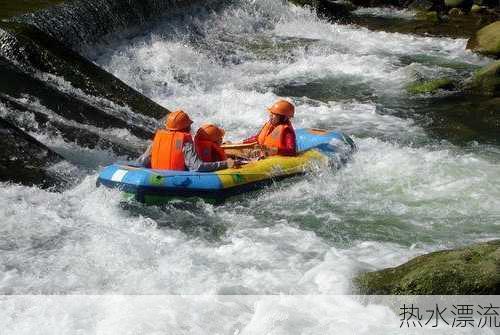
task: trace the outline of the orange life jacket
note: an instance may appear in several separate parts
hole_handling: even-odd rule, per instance
[[[156,132],[153,142],[151,156],[151,168],[156,169],[177,170],[181,171],[186,170],[183,149],[185,143],[192,142],[192,138],[189,133],[177,131],[172,131],[161,129]]]
[[[223,149],[217,144],[211,141],[197,139],[195,136],[195,148],[198,155],[203,162],[214,162],[226,160],[226,155]]]
[[[259,145],[264,146],[271,149],[276,149],[278,150],[285,149],[285,138],[286,130],[294,131],[292,126],[288,121],[287,123],[278,125],[275,127],[268,121],[264,126],[259,133],[257,137],[257,141]]]

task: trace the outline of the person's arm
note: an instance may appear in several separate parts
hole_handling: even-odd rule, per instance
[[[185,143],[183,149],[185,165],[189,171],[206,172],[210,172],[214,171],[228,168],[228,164],[227,161],[211,162],[204,162],[200,159],[195,150],[192,143]]]
[[[152,143],[150,143],[146,150],[136,161],[143,165],[145,167],[150,167],[151,161]]]
[[[278,155],[287,156],[294,156],[297,154],[296,145],[296,140],[294,131],[290,130],[285,133],[284,137],[285,147],[279,150],[278,151]]]

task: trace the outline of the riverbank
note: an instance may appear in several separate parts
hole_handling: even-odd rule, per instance
[[[355,24],[372,30],[393,33],[413,34],[423,36],[436,36],[458,38],[471,38],[475,32],[487,25],[500,20],[500,8],[497,4],[490,7],[476,5],[472,11],[470,6],[466,9],[460,9],[439,4],[440,0],[428,1],[355,1],[334,1],[312,0],[290,0],[295,4],[301,6],[309,6],[317,11],[319,15],[337,22]],[[461,4],[461,0],[455,3]]]

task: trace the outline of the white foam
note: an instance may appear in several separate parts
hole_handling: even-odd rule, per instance
[[[392,7],[360,7],[351,12],[356,15],[380,17],[389,18],[410,19],[414,19],[418,13],[416,11],[408,9],[400,9]]]
[[[96,175],[89,176],[71,190],[58,194],[32,188],[2,183],[0,217],[4,218],[0,233],[2,243],[0,289],[1,293],[255,294],[351,294],[351,279],[360,271],[395,266],[421,253],[497,237],[500,181],[496,151],[483,154],[480,148],[467,150],[444,143],[436,146],[410,143],[431,143],[426,133],[413,120],[379,112],[379,103],[370,97],[316,100],[308,97],[293,97],[297,107],[296,126],[339,128],[354,134],[359,150],[351,164],[339,171],[324,171],[282,183],[216,207],[202,202],[178,201],[159,208],[120,204],[120,192],[94,186]],[[375,95],[401,99],[405,85],[414,80],[414,71],[425,73],[456,73],[450,69],[428,64],[407,65],[400,57],[428,54],[445,62],[454,61],[467,65],[480,65],[485,59],[463,50],[466,41],[374,32],[362,28],[332,24],[316,18],[312,11],[275,1],[243,1],[218,12],[166,22],[133,40],[116,40],[95,50],[95,62],[169,109],[183,107],[196,120],[195,126],[207,121],[217,122],[227,129],[229,139],[235,140],[255,133],[266,118],[265,108],[278,98],[272,87],[332,80],[366,85]],[[159,307],[148,315],[147,303],[124,304],[120,298],[110,299],[93,312],[72,304],[61,329],[83,329],[82,333],[119,333],[131,329],[140,332],[181,332],[186,329],[198,334],[224,327],[222,332],[257,333],[319,332],[323,330],[344,334],[399,332],[379,321],[397,318],[381,306],[360,307],[351,298],[319,303],[290,298],[278,302],[262,299],[234,306],[233,323],[219,321],[226,316],[218,304],[203,305],[186,302],[179,308]],[[32,321],[30,330],[44,322],[52,326],[56,314],[44,306],[26,311],[22,316]],[[59,147],[80,157],[86,153],[56,139],[40,138],[55,148]],[[105,152],[91,149],[85,159],[101,162],[116,158]],[[251,43],[280,46],[263,51]],[[96,319],[94,328],[82,324]],[[188,320],[178,317],[183,313],[189,315]]]

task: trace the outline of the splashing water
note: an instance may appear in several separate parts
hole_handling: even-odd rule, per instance
[[[411,118],[412,102],[403,89],[418,75],[457,75],[483,64],[485,60],[463,49],[466,41],[367,31],[363,28],[326,23],[307,10],[272,0],[242,1],[221,10],[169,18],[131,40],[112,40],[87,51],[87,56],[120,79],[169,109],[181,107],[191,114],[196,126],[209,120],[225,127],[228,139],[235,140],[255,133],[266,118],[265,108],[279,96],[290,96],[297,105],[295,127],[337,128],[353,135],[360,149],[350,164],[340,171],[324,171],[277,184],[251,195],[243,195],[217,207],[200,201],[176,201],[162,207],[145,207],[122,202],[119,192],[95,187],[95,175],[103,163],[102,150],[92,150],[80,162],[77,156],[71,161],[91,170],[76,187],[63,193],[52,193],[36,188],[2,184],[0,217],[5,218],[1,230],[0,290],[6,294],[106,294],[352,294],[351,278],[358,272],[396,265],[425,252],[498,237],[500,217],[500,175],[498,149],[488,150],[485,146],[459,147],[434,139]],[[360,313],[374,313],[366,324],[377,325],[376,316],[396,318],[381,307],[363,307],[346,299],[348,314],[309,314],[294,301],[283,302],[280,308],[301,322],[321,323],[344,318],[354,322]],[[276,306],[262,300],[235,308],[247,333],[265,333],[266,311],[281,312]],[[62,139],[49,137],[43,140],[55,149],[64,147]],[[154,327],[161,329],[173,324],[161,319]],[[116,331],[123,328],[117,324],[100,325]],[[81,316],[74,304],[69,314]],[[324,301],[325,310],[335,306]],[[134,319],[148,318],[139,312]],[[343,333],[357,333],[347,327]],[[208,318],[201,310],[199,318]]]

